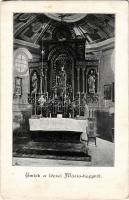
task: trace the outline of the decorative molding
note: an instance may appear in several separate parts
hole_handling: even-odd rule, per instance
[[[42,62],[35,62],[31,61],[33,62],[29,62],[29,68],[40,67],[42,66]],[[46,68],[47,70],[48,66],[47,62],[43,62],[43,66],[45,70]]]
[[[86,60],[86,66],[92,66],[97,65],[98,67],[99,61],[97,60]]]
[[[14,39],[14,44],[16,44],[24,46],[33,48],[38,49],[40,48],[40,45],[39,45],[25,41],[18,39]]]
[[[39,36],[35,41],[35,45],[43,36],[43,35],[48,29],[51,25],[51,21],[50,19],[45,27],[42,27],[42,30]]]
[[[18,37],[17,36],[22,30],[28,26],[33,22],[36,20],[36,16],[33,16],[31,17],[27,20],[28,21],[24,23],[24,24],[14,31],[14,37]]]
[[[29,62],[29,68],[32,67],[41,67],[41,62]]]
[[[90,61],[91,60],[96,60],[96,61],[101,59],[102,53],[102,51],[96,51],[92,52],[87,52],[85,56],[86,58],[85,59]]]
[[[66,45],[68,46],[64,45],[63,47],[61,46],[54,46],[51,50],[48,55],[48,60],[51,60],[54,56],[55,55],[59,52],[61,53],[59,54],[63,53],[67,53],[69,56],[70,54],[70,56],[72,59],[75,58],[75,54],[73,50],[70,46]]]
[[[86,65],[86,61],[76,61],[76,68],[84,68]]]
[[[85,50],[85,56],[86,54],[87,53],[97,51],[102,51],[107,49],[114,48],[114,42],[115,44],[114,38],[111,38],[100,42],[91,44],[87,44]]]

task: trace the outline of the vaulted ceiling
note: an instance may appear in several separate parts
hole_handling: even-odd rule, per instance
[[[87,44],[95,43],[101,41],[114,37],[115,18],[113,14],[70,14],[56,14],[48,13],[44,14],[40,13],[15,13],[14,16],[14,38],[17,39],[23,40],[34,44],[38,44],[43,40],[63,40],[67,39],[71,40],[76,39],[85,39]]]

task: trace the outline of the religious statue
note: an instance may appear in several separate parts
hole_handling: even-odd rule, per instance
[[[39,101],[40,106],[43,107],[43,106],[46,101],[45,97],[43,96],[45,95],[41,95],[38,101]]]
[[[88,78],[88,84],[89,88],[88,86],[89,89],[89,93],[93,93],[94,95],[95,91],[95,86],[96,78],[94,74],[94,72],[92,69]]]
[[[32,90],[31,94],[36,94],[37,93],[38,83],[37,73],[35,72],[34,71],[32,78]]]
[[[61,70],[59,74],[59,87],[61,91],[61,94],[65,94],[66,96],[66,79],[67,79],[65,70],[64,69],[64,64],[61,68]]]

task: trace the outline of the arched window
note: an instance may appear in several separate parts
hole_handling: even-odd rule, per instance
[[[28,63],[30,59],[31,61],[32,57],[32,56],[30,52],[25,48],[18,48],[14,53],[14,96],[22,96],[22,91],[26,91],[27,89],[22,87],[26,87],[24,85],[28,82],[29,85],[29,79],[28,81],[29,75],[29,70]]]
[[[16,50],[14,54],[14,69],[17,73],[18,72],[19,75],[23,75],[26,74],[27,70],[28,72],[28,61],[32,59],[32,56],[28,50],[24,48],[20,48]]]
[[[18,72],[22,74],[23,74],[24,72],[25,74],[28,69],[28,60],[27,56],[23,53],[20,53],[16,55],[15,60],[15,68]]]

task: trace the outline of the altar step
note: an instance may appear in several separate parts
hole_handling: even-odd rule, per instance
[[[83,145],[80,143],[66,143],[42,142],[35,142],[31,141],[26,144],[26,145],[18,147],[15,150],[13,154],[14,157],[23,157],[36,158],[49,159],[66,160],[83,161],[91,161],[91,156],[89,155],[85,155],[83,152]]]
[[[80,132],[64,131],[30,131],[31,139],[32,140],[36,142],[47,142],[51,143],[50,142],[58,144],[56,143],[79,143],[80,141],[80,137],[81,133]]]

